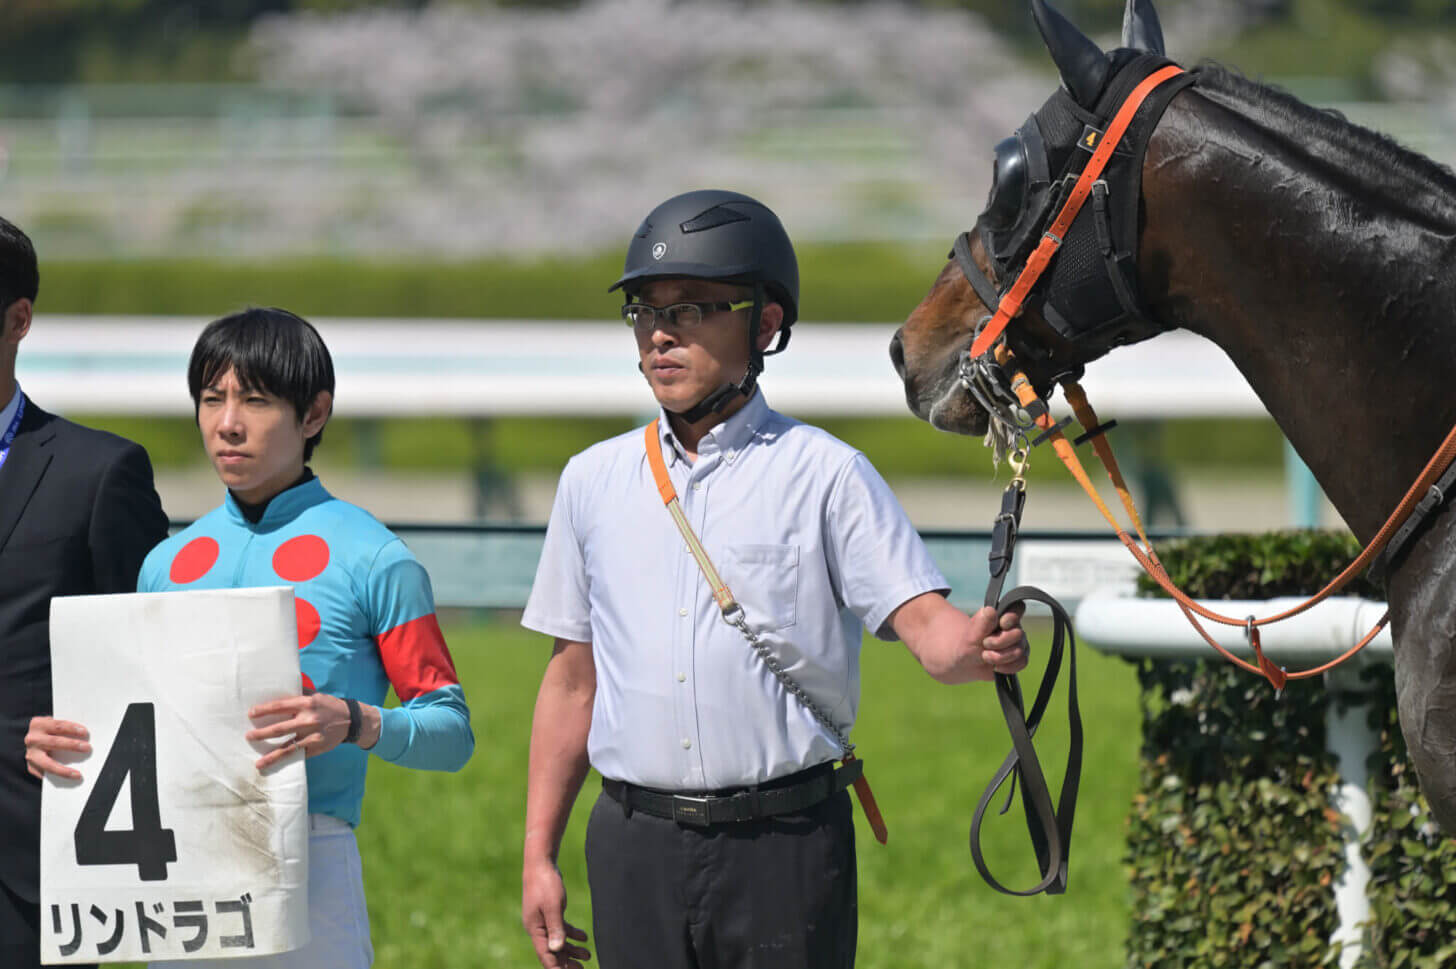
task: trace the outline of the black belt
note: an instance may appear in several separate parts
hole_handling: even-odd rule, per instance
[[[863,773],[863,762],[856,759],[835,771],[832,761],[755,787],[737,791],[696,794],[661,791],[603,778],[603,791],[630,811],[639,811],[652,816],[673,820],[680,824],[702,827],[715,824],[747,821],[801,811],[820,803],[851,785]]]

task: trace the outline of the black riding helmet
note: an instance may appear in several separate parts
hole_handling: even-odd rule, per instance
[[[720,190],[699,190],[678,195],[657,206],[639,226],[628,248],[622,276],[608,290],[624,288],[631,293],[654,279],[684,277],[763,285],[769,296],[785,308],[785,329],[797,319],[799,281],[797,262],[792,245],[778,217],[759,201],[739,193]]]
[[[623,289],[630,297],[651,281],[669,278],[697,278],[753,286],[754,300],[749,330],[751,360],[747,374],[739,384],[727,384],[681,415],[691,423],[727,405],[735,393],[751,394],[766,355],[756,349],[762,308],[770,300],[783,306],[784,318],[777,345],[766,354],[782,352],[789,340],[791,326],[797,319],[799,286],[797,261],[789,237],[775,214],[758,200],[732,191],[700,190],[677,195],[656,207],[640,225],[628,247],[623,274],[608,290]]]

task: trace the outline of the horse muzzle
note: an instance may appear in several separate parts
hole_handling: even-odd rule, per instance
[[[892,363],[904,386],[907,407],[914,415],[939,430],[966,435],[984,435],[989,424],[989,415],[968,392],[961,378],[961,362],[965,349],[933,359],[907,359],[902,328],[890,341],[889,351]]]

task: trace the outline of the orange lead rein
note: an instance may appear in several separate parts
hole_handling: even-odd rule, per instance
[[[1051,442],[1056,453],[1145,572],[1176,601],[1199,635],[1224,657],[1247,671],[1265,676],[1276,689],[1282,689],[1285,679],[1304,679],[1324,673],[1360,652],[1389,623],[1388,611],[1358,644],[1330,662],[1289,674],[1263,657],[1257,628],[1297,616],[1337,592],[1367,566],[1410,515],[1418,502],[1456,457],[1456,426],[1450,432],[1385,524],[1351,564],[1318,593],[1294,608],[1260,619],[1239,619],[1220,614],[1204,607],[1176,587],[1154,553],[1109,444],[1101,438],[1093,438],[1095,450],[1128,511],[1144,547],[1140,546],[1124,529],[1096,491],[1069,441],[1064,437],[1023,372],[1013,371],[1011,382],[1023,407],[1041,414],[1035,420]],[[1248,628],[1258,665],[1234,656],[1203,628],[1196,617],[1226,625]],[[1063,384],[1064,393],[1086,430],[1099,425],[1082,389],[1074,380]],[[1003,366],[1014,367],[1014,360],[1004,345],[997,347],[996,358]]]

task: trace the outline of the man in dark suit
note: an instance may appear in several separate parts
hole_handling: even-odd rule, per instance
[[[150,463],[143,447],[113,435],[82,427],[45,412],[22,393],[15,379],[17,349],[30,329],[39,273],[31,241],[17,227],[0,217],[0,968],[23,969],[39,966],[39,856],[40,782],[26,770],[24,738],[32,717],[49,715],[52,709],[49,646],[49,609],[52,596],[134,592],[140,565],[147,552],[167,534],[167,522],[154,487]]]

